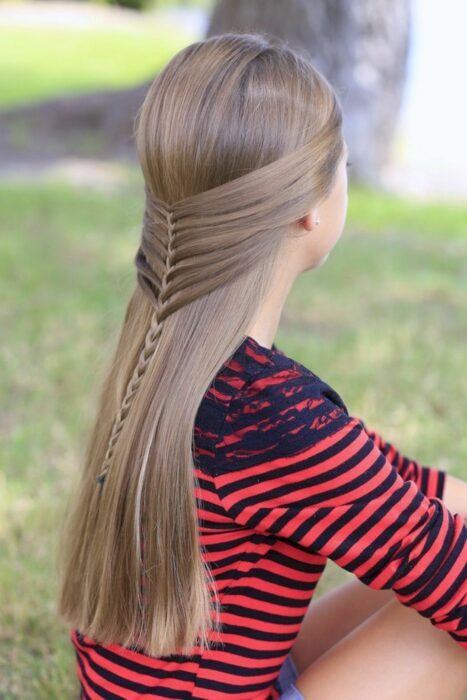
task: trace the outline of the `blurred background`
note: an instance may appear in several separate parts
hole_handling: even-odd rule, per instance
[[[308,56],[333,84],[344,108],[344,132],[350,151],[348,216],[344,233],[325,265],[300,276],[288,297],[275,343],[337,389],[352,414],[361,417],[408,456],[467,480],[467,155],[465,78],[467,5],[461,0],[282,0],[141,0],[61,2],[0,2],[0,318],[2,333],[0,379],[3,399],[0,417],[0,699],[76,699],[75,661],[66,626],[55,615],[54,547],[69,488],[81,461],[102,374],[115,344],[135,277],[133,258],[139,243],[144,199],[142,178],[132,138],[133,119],[155,74],[184,46],[207,36],[230,31],[263,31],[277,35]],[[316,595],[352,576],[329,562]]]

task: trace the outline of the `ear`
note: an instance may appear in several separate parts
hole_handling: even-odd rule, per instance
[[[298,223],[304,227],[308,231],[312,231],[315,226],[315,222],[318,217],[317,210],[313,209],[300,219]]]

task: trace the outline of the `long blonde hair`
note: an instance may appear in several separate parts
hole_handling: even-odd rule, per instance
[[[84,465],[68,504],[56,552],[61,581],[57,612],[71,625],[99,642],[138,647],[154,657],[208,648],[210,631],[220,629],[220,613],[214,578],[203,558],[199,542],[194,463],[194,425],[200,403],[218,371],[240,345],[274,279],[284,240],[291,233],[291,225],[330,194],[343,150],[342,110],[333,88],[311,63],[288,45],[267,34],[240,34],[231,32],[192,43],[175,55],[153,81],[135,120],[136,147],[145,182],[145,204],[140,245],[135,256],[136,283],[128,304],[119,338],[100,391],[94,426],[88,439]]]

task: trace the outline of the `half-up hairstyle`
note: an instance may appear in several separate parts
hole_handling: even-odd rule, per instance
[[[140,245],[135,255],[136,283],[128,304],[120,335],[101,387],[94,425],[87,443],[84,464],[68,505],[57,548],[61,585],[57,612],[76,629],[100,642],[135,647],[155,657],[205,650],[220,628],[220,609],[215,580],[203,556],[197,512],[194,437],[195,420],[201,401],[217,374],[242,343],[277,273],[285,240],[297,230],[291,226],[331,193],[343,151],[342,110],[334,90],[308,59],[270,35],[226,33],[191,44],[176,54],[152,82],[136,118],[136,146],[145,184],[145,205]]]

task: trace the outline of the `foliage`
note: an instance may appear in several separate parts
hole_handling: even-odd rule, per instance
[[[207,10],[207,11],[211,10],[214,4],[214,0],[92,0],[98,4],[102,4],[115,5],[140,10],[159,8],[167,8],[172,6],[197,8]]]
[[[119,6],[137,10],[144,10],[153,5],[153,0],[106,0],[106,4],[114,6]]]

